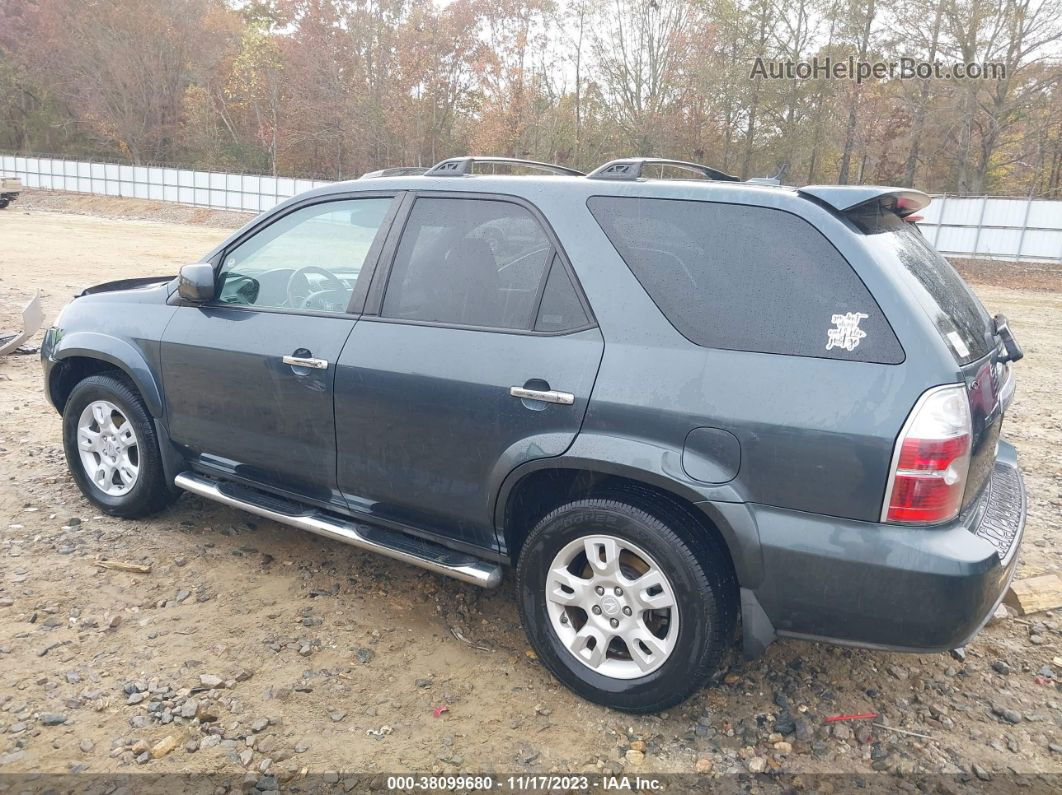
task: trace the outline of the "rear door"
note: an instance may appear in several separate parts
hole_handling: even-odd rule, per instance
[[[345,345],[336,369],[336,407],[339,485],[351,508],[381,520],[424,529],[478,547],[496,547],[491,508],[493,496],[504,475],[526,460],[559,455],[570,446],[581,425],[602,354],[603,340],[556,240],[535,208],[510,198],[464,194],[427,194],[418,196],[394,228],[404,230],[387,243],[393,265],[375,276],[368,308]]]

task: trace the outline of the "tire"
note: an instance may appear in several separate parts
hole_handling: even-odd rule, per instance
[[[537,523],[522,549],[516,572],[520,614],[532,647],[549,670],[568,687],[587,700],[622,711],[638,713],[656,712],[678,704],[707,683],[731,648],[734,635],[738,591],[729,556],[721,542],[707,534],[695,517],[683,508],[639,491],[576,501],[557,508]],[[640,645],[651,622],[662,636],[637,652],[638,662],[626,640],[620,649],[615,638],[607,641],[606,658],[596,667],[578,658],[570,646],[582,646],[580,635],[597,631],[607,614],[615,616],[606,620]],[[654,600],[670,591],[678,615],[666,610],[645,611],[643,599],[652,592],[638,585],[639,573],[623,562],[626,557],[633,565],[646,557],[664,575],[667,587],[660,588]],[[588,536],[602,563],[607,568],[606,538],[616,538],[622,576],[614,593],[623,595],[609,601],[610,581],[594,569],[587,554],[577,552]],[[568,595],[569,574],[553,575],[550,570],[567,561],[572,549],[577,553],[567,571],[603,585],[604,595],[575,582],[578,592]],[[556,605],[558,582],[566,599],[589,593],[594,617],[585,608]],[[582,647],[580,653],[592,658],[594,650]],[[671,644],[670,651],[650,652]],[[586,623],[576,632],[581,615]],[[621,612],[617,614],[615,601],[621,602]],[[609,639],[607,626],[601,636]]]
[[[154,422],[138,392],[124,375],[101,374],[87,377],[75,386],[64,405],[63,418],[64,448],[69,470],[82,493],[105,514],[126,518],[138,518],[158,512],[173,502],[179,493],[168,484],[163,468]],[[116,411],[110,415],[112,427],[123,430],[126,421],[134,434],[133,444],[126,451],[125,461],[135,463],[135,477],[126,482],[124,474],[116,471],[110,480],[101,485],[93,480],[79,444],[79,424],[87,412],[91,414],[93,406],[112,406]],[[106,463],[117,459],[108,453],[120,447],[119,442],[103,442],[111,444],[107,452],[92,452],[90,456],[106,468]],[[101,427],[98,421],[88,430],[88,434],[98,433]],[[109,488],[115,493],[109,493],[103,488]]]
[[[0,198],[0,210],[7,208],[9,206],[10,200],[6,198]]]

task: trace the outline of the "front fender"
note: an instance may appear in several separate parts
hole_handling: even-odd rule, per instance
[[[682,451],[655,444],[650,441],[582,432],[567,452],[559,456],[529,461],[510,471],[498,488],[494,509],[495,527],[503,529],[508,501],[517,485],[526,476],[543,469],[569,469],[625,478],[663,490],[691,504],[709,519],[719,530],[730,551],[739,583],[749,588],[762,579],[762,561],[758,531],[752,514],[733,484],[710,485],[690,479],[682,468]]]
[[[164,409],[162,394],[158,381],[141,350],[129,342],[119,338],[95,331],[77,331],[65,333],[57,329],[50,329],[48,336],[49,347],[41,351],[54,366],[74,357],[82,357],[108,362],[127,374],[135,384],[151,414],[155,417],[162,417]]]

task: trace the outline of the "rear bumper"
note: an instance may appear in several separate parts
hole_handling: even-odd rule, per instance
[[[982,628],[1000,602],[1015,571],[1026,515],[1025,491],[1012,446],[1001,440],[993,474],[982,496],[956,521],[942,528],[925,529],[851,521],[764,507],[754,508],[762,547],[764,578],[752,592],[777,634],[860,646],[910,651],[940,651],[963,646]]]

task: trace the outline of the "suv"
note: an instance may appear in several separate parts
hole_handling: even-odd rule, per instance
[[[992,614],[1013,575],[1025,517],[1025,495],[1013,448],[999,434],[1014,389],[1010,363],[1022,356],[1002,316],[993,319],[911,221],[930,198],[907,188],[747,184],[705,166],[643,157],[610,162],[586,176],[561,166],[515,161],[544,175],[475,173],[506,158],[456,158],[419,175],[362,179],[314,189],[263,213],[177,277],[125,280],[88,289],[64,309],[41,347],[47,396],[61,414],[68,467],[85,496],[110,515],[135,518],[159,511],[184,491],[488,588],[513,566],[522,621],[538,656],[563,683],[591,701],[638,713],[673,706],[708,681],[729,650],[740,614],[745,653],[753,657],[778,635],[908,651],[948,650],[964,645]],[[697,179],[646,178],[673,168],[696,172]]]

